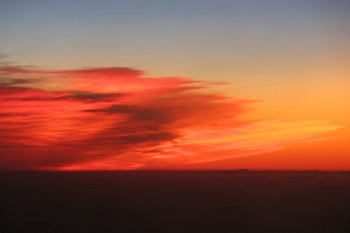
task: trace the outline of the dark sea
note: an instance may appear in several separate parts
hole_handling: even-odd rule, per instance
[[[235,233],[268,232],[291,233],[325,233],[350,232],[350,172],[294,171],[251,171],[242,170],[238,171],[96,171],[82,172],[8,171],[0,172],[0,215],[0,233],[13,232],[28,233],[43,232],[85,232],[122,232],[161,233],[174,232],[195,233],[208,232],[219,233],[226,232]]]

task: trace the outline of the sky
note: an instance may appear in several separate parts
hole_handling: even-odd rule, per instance
[[[110,0],[84,1],[2,0],[0,4],[0,170],[71,170],[198,169],[202,170],[243,169],[350,170],[350,111],[349,106],[350,68],[350,3],[346,0],[309,0],[305,1],[269,0],[183,0],[175,1],[145,0],[115,1]]]

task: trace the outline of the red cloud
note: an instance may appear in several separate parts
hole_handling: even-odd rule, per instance
[[[2,168],[28,169],[55,168],[66,167],[72,164],[97,163],[102,160],[112,159],[116,168],[130,167],[130,164],[146,164],[150,154],[157,152],[162,155],[161,146],[183,137],[185,129],[231,127],[241,124],[234,118],[245,111],[247,101],[230,99],[226,97],[201,93],[194,90],[205,87],[195,80],[178,77],[157,78],[143,77],[143,72],[127,68],[111,68],[76,70],[58,71],[34,70],[18,67],[6,67],[1,69],[0,103],[2,107],[0,120],[1,140]]]
[[[178,168],[187,164],[214,161],[223,158],[256,154],[277,149],[285,144],[336,128],[324,122],[309,122],[302,124],[279,125],[275,123],[266,125],[257,124],[247,121],[238,120],[238,116],[247,111],[251,101],[232,98],[216,94],[207,94],[204,89],[212,84],[179,77],[167,77],[159,78],[145,77],[144,72],[127,68],[108,68],[58,71],[36,70],[19,67],[2,67],[0,71],[0,151],[1,169],[121,169],[152,168]],[[295,136],[290,136],[295,129]]]

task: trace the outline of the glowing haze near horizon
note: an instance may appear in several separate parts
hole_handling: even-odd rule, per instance
[[[81,170],[156,169],[303,169],[350,170],[350,125],[349,94],[350,82],[349,18],[350,3],[344,0],[296,1],[182,1],[85,1],[80,3],[67,1],[5,1],[0,4],[0,169]]]

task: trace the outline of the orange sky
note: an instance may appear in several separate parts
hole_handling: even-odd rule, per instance
[[[0,96],[1,108],[1,169],[96,170],[125,169],[236,169],[240,168],[261,169],[314,169],[337,170],[349,169],[348,148],[348,131],[346,121],[305,117],[305,119],[283,119],[276,108],[270,111],[271,116],[259,115],[259,111],[253,107],[264,101],[256,99],[243,99],[232,95],[222,94],[217,90],[218,86],[232,86],[226,83],[203,82],[181,77],[148,77],[141,71],[128,68],[102,68],[74,70],[38,70],[12,66],[0,68],[1,76]],[[295,108],[292,112],[303,111],[302,103],[300,109]]]
[[[291,1],[279,0],[233,1],[189,0],[166,1],[162,0],[142,1],[87,0],[82,2],[67,1],[18,0],[0,2],[0,169],[41,169],[64,170],[111,169],[301,169],[350,170],[350,119],[350,98],[349,1]]]

